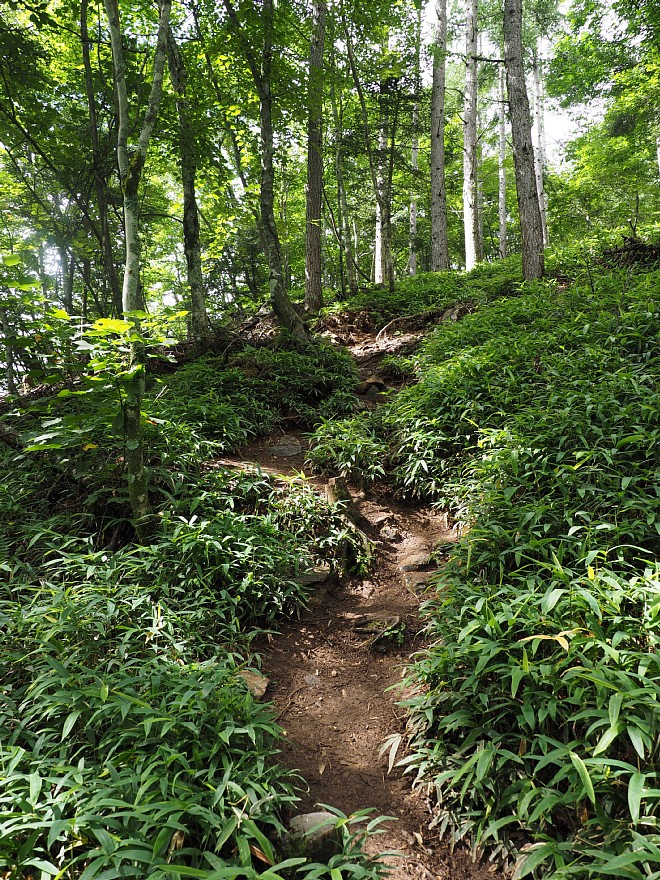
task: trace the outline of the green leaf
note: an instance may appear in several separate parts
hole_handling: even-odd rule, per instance
[[[616,693],[611,695],[608,708],[610,724],[613,728],[615,726],[618,720],[624,697],[623,693]]]
[[[80,715],[82,710],[77,710],[70,713],[67,718],[65,722],[63,727],[61,739],[64,740],[68,736],[72,729],[76,721]]]
[[[571,761],[573,764],[579,775],[583,785],[583,791],[588,797],[592,804],[596,804],[595,794],[592,781],[587,768],[583,760],[574,752],[570,751],[569,753]]]
[[[632,821],[635,826],[639,821],[641,800],[647,775],[638,772],[631,775],[628,786],[628,803]]]
[[[645,756],[645,749],[643,739],[641,734],[637,727],[631,725],[626,727],[628,735],[635,750],[643,760]]]

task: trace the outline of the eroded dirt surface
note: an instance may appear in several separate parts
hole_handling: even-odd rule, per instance
[[[370,573],[363,578],[331,579],[316,588],[308,611],[282,628],[281,633],[254,646],[263,656],[263,672],[271,679],[266,696],[274,702],[287,734],[282,749],[281,762],[300,771],[309,787],[300,806],[301,812],[314,810],[317,804],[329,804],[347,813],[371,807],[375,814],[391,816],[384,833],[369,840],[368,852],[398,851],[398,857],[388,857],[392,880],[477,880],[502,876],[492,864],[475,864],[466,851],[452,852],[429,826],[431,815],[424,793],[411,791],[411,780],[396,769],[388,774],[388,756],[378,754],[387,737],[404,730],[403,710],[396,704],[407,695],[401,690],[406,664],[424,645],[423,625],[418,611],[436,564],[432,555],[435,549],[458,538],[442,514],[430,508],[401,503],[382,493],[361,493],[352,485],[351,493],[360,517],[360,526],[374,544],[375,556]],[[233,466],[259,466],[266,472],[295,476],[305,472],[306,437],[293,433],[258,441],[245,449],[241,457],[224,460]],[[362,379],[371,374],[392,344],[378,345],[366,337],[354,343]],[[312,480],[319,493],[325,491],[325,480],[317,477]],[[417,344],[418,338],[407,335],[406,347]]]

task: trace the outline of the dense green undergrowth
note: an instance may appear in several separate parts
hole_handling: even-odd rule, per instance
[[[136,546],[127,541],[121,427],[113,423],[113,385],[35,405],[37,410],[16,417],[33,452],[7,451],[0,464],[0,625],[3,676],[0,685],[0,871],[5,877],[78,878],[154,877],[269,878],[375,877],[379,869],[362,853],[356,824],[339,815],[345,849],[324,865],[284,852],[280,835],[303,781],[277,764],[277,741],[282,733],[270,704],[254,699],[240,673],[260,663],[251,646],[255,635],[305,606],[307,595],[297,576],[319,564],[361,566],[363,547],[338,513],[302,480],[281,481],[201,465],[208,459],[295,417],[310,425],[319,412],[346,411],[345,396],[355,377],[348,358],[329,349],[244,351],[228,365],[210,358],[190,365],[152,388],[147,406],[147,440],[153,500],[161,523],[152,544]]]
[[[417,381],[376,412],[320,427],[310,458],[323,469],[375,480],[386,478],[397,492],[437,502],[452,513],[463,535],[436,580],[427,609],[434,644],[409,671],[420,693],[409,701],[411,754],[403,764],[436,795],[435,823],[453,836],[504,853],[518,852],[515,877],[660,877],[659,795],[660,667],[656,650],[660,634],[660,455],[658,443],[660,400],[660,271],[608,268],[577,255],[570,268],[574,283],[550,281],[521,287],[511,296],[483,305],[458,323],[439,326],[415,361]]]
[[[348,299],[328,306],[324,314],[338,313],[350,320],[352,313],[365,312],[370,324],[377,330],[394,318],[450,307],[460,302],[469,303],[484,303],[510,294],[518,289],[522,276],[521,259],[518,254],[495,263],[483,264],[468,273],[443,272],[437,273],[421,273],[413,277],[403,277],[392,291],[381,286],[369,286]]]

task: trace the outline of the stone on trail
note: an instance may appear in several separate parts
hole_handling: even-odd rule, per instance
[[[320,585],[325,583],[330,578],[332,571],[330,566],[319,566],[319,567],[303,573],[294,578],[294,579],[298,584],[306,586],[311,585]]]
[[[400,563],[398,567],[401,572],[406,572],[417,571],[427,566],[431,560],[431,555],[427,552],[418,552],[404,558]]]
[[[405,587],[411,592],[418,594],[423,593],[428,586],[430,578],[434,572],[425,572],[413,571],[404,573],[403,582]]]
[[[373,387],[378,392],[385,391],[387,388],[386,384],[380,376],[372,375],[358,384],[355,390],[358,395],[366,395]]]
[[[283,435],[276,444],[273,444],[268,447],[268,451],[273,455],[279,457],[292,457],[298,455],[302,452],[302,446],[297,437],[290,435]]]
[[[289,822],[288,846],[285,848],[292,851],[303,851],[313,858],[319,861],[326,861],[334,855],[341,852],[343,848],[341,830],[336,827],[338,817],[328,811],[319,811],[295,816]]]
[[[269,678],[255,671],[246,669],[238,670],[237,676],[241,678],[253,697],[260,699],[264,697],[270,680]]]

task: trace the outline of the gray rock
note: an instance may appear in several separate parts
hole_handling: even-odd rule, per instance
[[[320,566],[310,571],[305,572],[297,576],[294,580],[301,585],[317,585],[324,584],[329,579],[332,572],[329,566]]]
[[[320,679],[318,675],[312,674],[305,674],[304,679],[306,684],[311,687],[319,687],[320,683]]]
[[[402,560],[398,566],[400,571],[407,572],[417,571],[423,568],[429,564],[431,560],[430,554],[427,552],[419,552],[410,555]]]
[[[269,685],[270,679],[256,671],[246,669],[238,670],[237,676],[242,679],[247,688],[253,696],[257,699],[263,698]]]
[[[385,525],[380,531],[381,536],[386,540],[394,542],[398,542],[402,540],[402,534],[395,527],[390,525]]]
[[[342,842],[341,830],[336,828],[337,816],[324,810],[296,816],[291,819],[289,825],[289,832],[286,849],[305,853],[319,861],[326,861],[334,855],[342,851],[343,847]]]
[[[268,449],[270,453],[278,457],[292,457],[302,453],[302,446],[299,440],[295,436],[289,435],[283,435],[280,439],[278,443],[269,446]]]
[[[412,572],[406,572],[403,577],[403,582],[406,589],[417,594],[423,593],[427,587],[431,576],[434,572],[420,572],[414,571]]]

